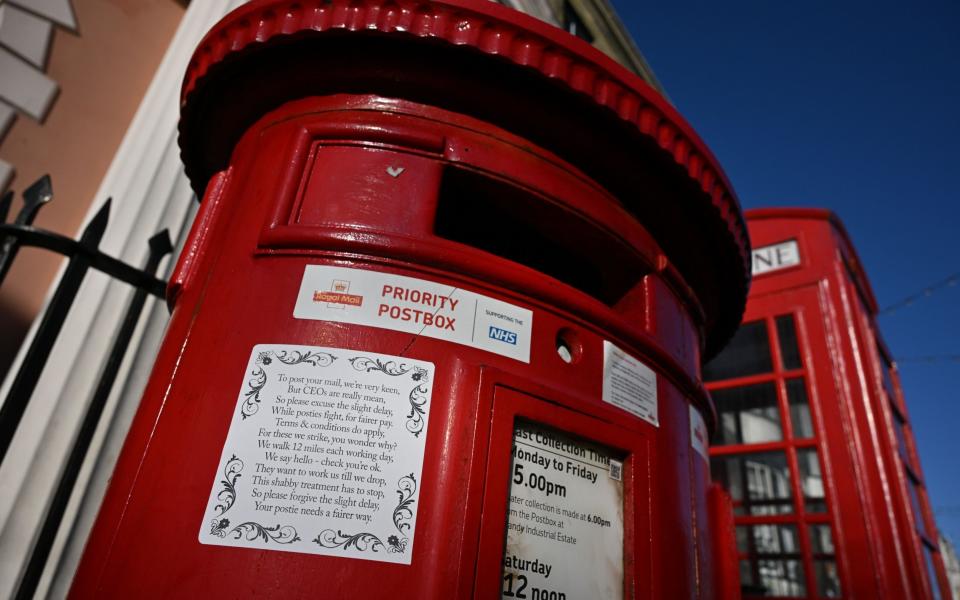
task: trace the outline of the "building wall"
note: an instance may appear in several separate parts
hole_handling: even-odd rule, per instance
[[[609,1],[605,0],[496,0],[503,4],[524,12],[569,31],[585,39],[628,69],[640,76],[647,83],[666,98],[666,93]],[[581,24],[585,31],[576,31]]]
[[[78,28],[75,32],[61,27],[54,29],[46,74],[59,85],[59,95],[42,123],[25,114],[16,119],[6,136],[0,136],[0,159],[15,168],[10,188],[19,192],[46,172],[52,176],[55,199],[41,211],[35,225],[70,235],[78,230],[92,202],[103,203],[106,198],[93,198],[185,9],[177,0],[72,0]],[[0,292],[0,379],[7,370],[33,318],[37,314],[60,263],[59,256],[40,250],[24,250],[17,258]]]

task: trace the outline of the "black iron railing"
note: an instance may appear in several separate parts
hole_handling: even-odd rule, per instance
[[[43,248],[66,256],[69,260],[19,367],[0,410],[0,464],[4,460],[83,280],[90,268],[136,287],[77,433],[17,591],[15,598],[32,598],[45,568],[52,546],[83,463],[148,295],[164,298],[166,283],[155,275],[161,259],[172,251],[169,235],[165,229],[149,239],[147,260],[143,268],[137,268],[101,252],[98,248],[107,226],[111,201],[107,200],[86,227],[78,240],[32,226],[40,209],[53,198],[50,176],[44,176],[23,192],[23,205],[13,222],[7,223],[14,197],[12,191],[0,198],[0,286],[22,246]]]

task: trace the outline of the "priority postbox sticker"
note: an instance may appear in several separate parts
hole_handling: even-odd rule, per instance
[[[530,310],[442,283],[373,271],[332,266],[308,265],[305,269],[294,310],[294,318],[340,322],[377,327],[406,332],[465,345],[529,363],[533,314]]]

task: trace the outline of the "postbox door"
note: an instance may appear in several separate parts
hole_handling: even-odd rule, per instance
[[[531,600],[535,598],[569,599],[586,597],[609,598],[649,597],[651,590],[648,439],[642,434],[560,407],[546,400],[500,386],[495,388],[474,597]]]

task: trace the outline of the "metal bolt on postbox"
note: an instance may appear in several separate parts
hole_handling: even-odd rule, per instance
[[[261,1],[245,4],[218,23],[200,43],[183,84],[179,141],[188,176],[203,201],[167,291],[172,320],[72,587],[74,597],[564,598],[720,598],[716,539],[711,506],[705,441],[716,415],[700,380],[700,360],[720,349],[739,323],[749,282],[749,245],[738,203],[720,167],[689,125],[652,88],[580,39],[495,3],[476,0]]]

